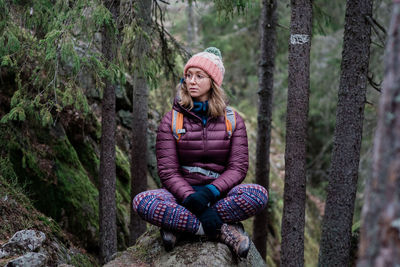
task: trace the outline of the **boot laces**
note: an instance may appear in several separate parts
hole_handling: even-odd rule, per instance
[[[239,244],[240,240],[240,234],[234,227],[226,225],[224,233],[225,234],[225,238],[224,239],[233,246],[235,246]],[[236,230],[237,234],[234,233]]]

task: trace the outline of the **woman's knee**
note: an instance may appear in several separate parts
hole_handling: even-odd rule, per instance
[[[252,201],[251,201],[256,207],[257,211],[263,209],[267,205],[268,199],[268,191],[263,186],[256,184],[243,184],[241,190],[240,190],[242,194],[246,194]]]
[[[153,192],[157,190],[148,190],[150,191],[145,191],[140,193],[135,196],[132,202],[133,209],[138,213],[142,212],[148,205],[150,201],[157,197],[157,192]]]
[[[168,190],[162,189],[154,189],[156,190],[151,190],[145,191],[140,193],[135,196],[132,202],[133,209],[139,214],[143,213],[148,209],[149,209],[151,205],[159,201],[155,201],[157,200],[161,201],[174,202],[176,201],[172,194],[167,191]]]
[[[145,192],[143,192],[138,194],[134,197],[134,198],[132,202],[132,206],[134,211],[138,212],[138,208],[141,202],[145,197]]]

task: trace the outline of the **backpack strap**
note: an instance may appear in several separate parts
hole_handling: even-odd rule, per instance
[[[236,127],[236,119],[234,111],[231,107],[227,106],[225,112],[225,119],[226,127],[228,134],[229,138],[231,137]]]
[[[171,127],[173,134],[177,141],[177,143],[180,139],[182,134],[186,132],[184,128],[183,130],[183,114],[175,110],[172,110],[172,120]]]

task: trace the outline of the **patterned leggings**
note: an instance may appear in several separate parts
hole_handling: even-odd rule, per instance
[[[200,222],[195,215],[184,207],[178,204],[176,199],[170,192],[165,189],[157,189],[140,193],[133,199],[133,209],[138,213],[141,218],[150,223],[168,230],[172,230],[182,232],[196,233],[200,226]],[[256,184],[242,184],[231,189],[225,198],[221,199],[214,204],[212,208],[217,210],[223,222],[228,223],[232,223],[244,220],[254,215],[266,206],[268,199],[268,191],[263,187]]]

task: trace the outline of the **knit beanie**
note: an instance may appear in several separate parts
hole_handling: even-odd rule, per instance
[[[187,70],[192,67],[196,67],[201,69],[207,73],[215,82],[219,86],[223,85],[222,84],[225,69],[223,65],[221,53],[219,49],[214,47],[210,47],[201,52],[196,54],[192,56],[186,64],[184,68],[184,74],[186,74]]]

